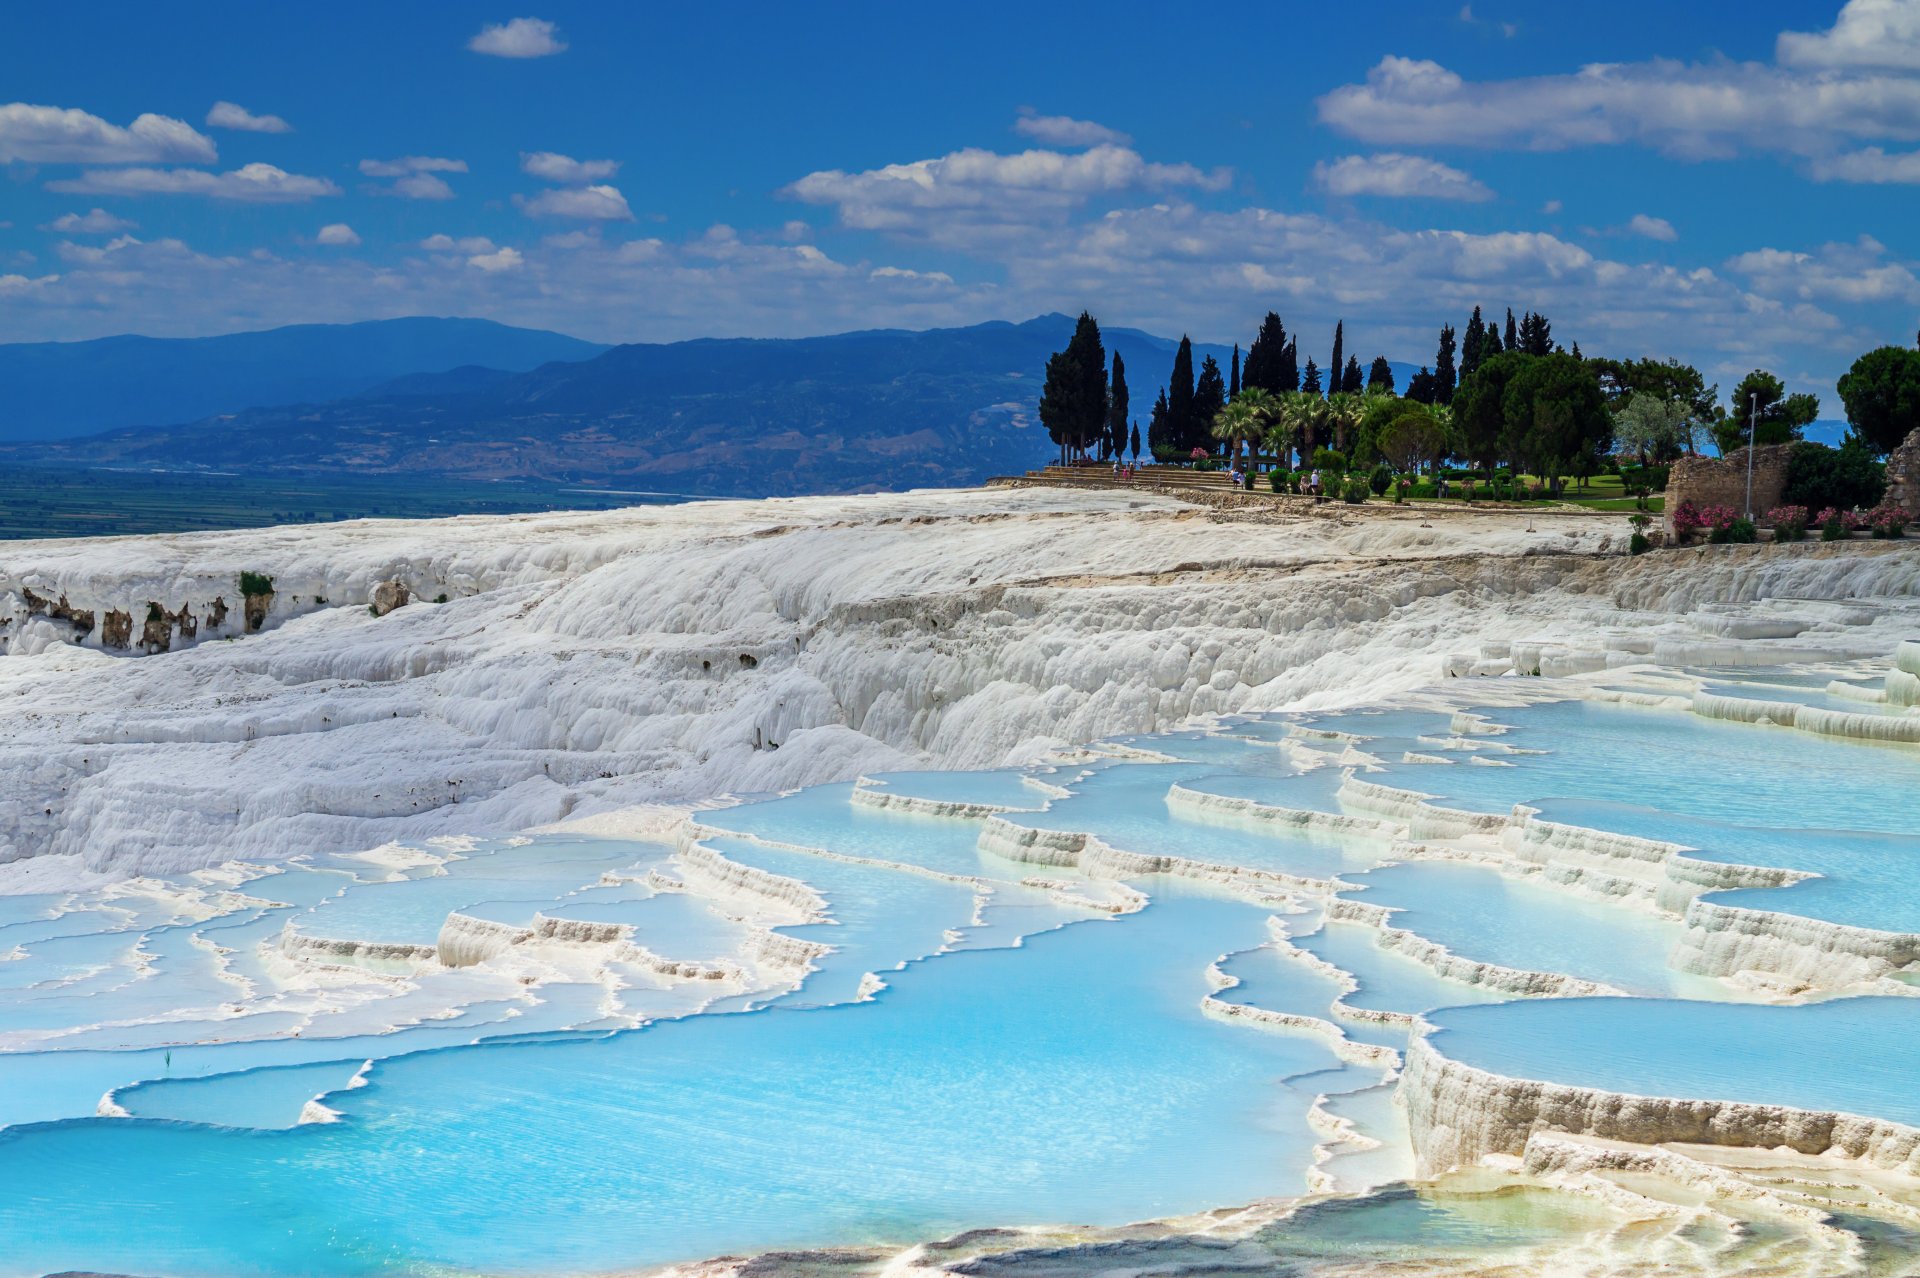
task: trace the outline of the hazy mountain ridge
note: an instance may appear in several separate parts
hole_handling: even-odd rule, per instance
[[[474,366],[522,372],[552,361],[589,359],[608,347],[558,333],[514,327],[487,320],[425,316],[347,324],[310,324],[200,338],[156,338],[126,335],[77,342],[0,344],[0,443],[64,439],[133,426],[184,422],[262,405],[329,401],[362,394],[393,379]]]

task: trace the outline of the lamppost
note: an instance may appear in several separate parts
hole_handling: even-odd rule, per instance
[[[1753,471],[1754,459],[1757,443],[1757,391],[1752,393],[1750,400],[1748,459],[1746,493],[1746,518],[1750,523],[1753,518]]]

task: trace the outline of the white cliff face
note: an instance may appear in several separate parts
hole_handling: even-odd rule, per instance
[[[0,862],[55,857],[66,875],[173,870],[238,856],[270,858],[447,834],[518,829],[630,805],[784,788],[910,766],[985,766],[1032,758],[1049,746],[1160,728],[1212,712],[1350,704],[1430,683],[1451,651],[1480,644],[1589,647],[1597,626],[1705,642],[1684,614],[1709,602],[1911,592],[1920,584],[1920,556],[1853,547],[1851,556],[1618,557],[1624,523],[1579,515],[1427,520],[1394,513],[1252,520],[1131,494],[1020,490],[698,504],[604,513],[347,524],[168,537],[0,545],[0,614],[10,653],[0,661]],[[170,622],[168,653],[103,652],[99,618],[122,611],[140,631],[152,603],[167,618],[193,614],[195,635]],[[240,573],[273,578],[261,633],[242,633]],[[368,605],[383,584],[399,581],[415,602],[377,618]],[[1853,632],[1821,620],[1811,638],[1843,651]],[[93,613],[96,628],[78,636],[76,613]]]

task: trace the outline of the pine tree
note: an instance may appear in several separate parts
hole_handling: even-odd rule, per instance
[[[1463,383],[1480,365],[1486,330],[1480,308],[1476,306],[1465,329],[1458,378]]]
[[[1426,366],[1422,366],[1419,371],[1410,378],[1404,396],[1407,399],[1427,404],[1435,403],[1436,385],[1434,375]]]
[[[1300,375],[1297,354],[1297,339],[1288,339],[1278,365],[1278,370],[1275,380],[1279,389],[1274,393],[1291,393],[1300,390]]]
[[[1498,327],[1493,324],[1488,324],[1485,329],[1480,350],[1480,360],[1481,364],[1504,351]]]
[[[1381,391],[1391,394],[1395,389],[1395,378],[1389,363],[1384,356],[1377,356],[1370,366],[1366,382],[1366,390],[1370,392]]]
[[[1117,349],[1112,357],[1111,378],[1108,394],[1107,438],[1108,449],[1114,456],[1124,452],[1127,438],[1129,406],[1129,393],[1125,377],[1124,362]]]
[[[1341,377],[1340,389],[1343,393],[1356,394],[1362,393],[1363,387],[1362,373],[1356,357],[1349,356],[1345,369]]]
[[[1519,350],[1517,327],[1513,313],[1509,307],[1506,312],[1506,318],[1504,340],[1504,348],[1508,350]]]
[[[1307,361],[1300,389],[1303,393],[1315,395],[1319,395],[1322,390],[1321,376],[1319,370],[1310,356]]]
[[[1341,377],[1343,365],[1343,321],[1337,321],[1331,360],[1328,367],[1329,379],[1329,394],[1342,390]]]
[[[1530,355],[1542,356],[1554,353],[1550,323],[1544,315],[1528,312],[1522,321],[1519,332],[1520,344],[1519,349]]]
[[[1438,351],[1433,371],[1434,403],[1447,404],[1451,402],[1456,382],[1456,343],[1455,332],[1451,325],[1444,325],[1440,332]]]
[[[1167,397],[1167,444],[1183,451],[1189,446],[1184,442],[1191,435],[1194,400],[1194,373],[1191,341],[1184,334],[1176,354]]]
[[[1240,394],[1242,383],[1242,376],[1240,348],[1235,342],[1232,352],[1230,379],[1228,393],[1229,398],[1236,398]]]
[[[1227,401],[1226,384],[1215,358],[1208,354],[1204,359],[1193,393],[1193,401],[1188,427],[1189,434],[1181,447],[1188,449],[1199,447],[1211,451],[1214,441],[1212,430],[1214,420]]]

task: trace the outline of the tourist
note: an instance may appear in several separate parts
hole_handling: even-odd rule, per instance
[[[1309,490],[1312,496],[1318,501],[1321,497],[1322,479],[1320,470],[1316,467],[1312,472],[1309,484]]]

